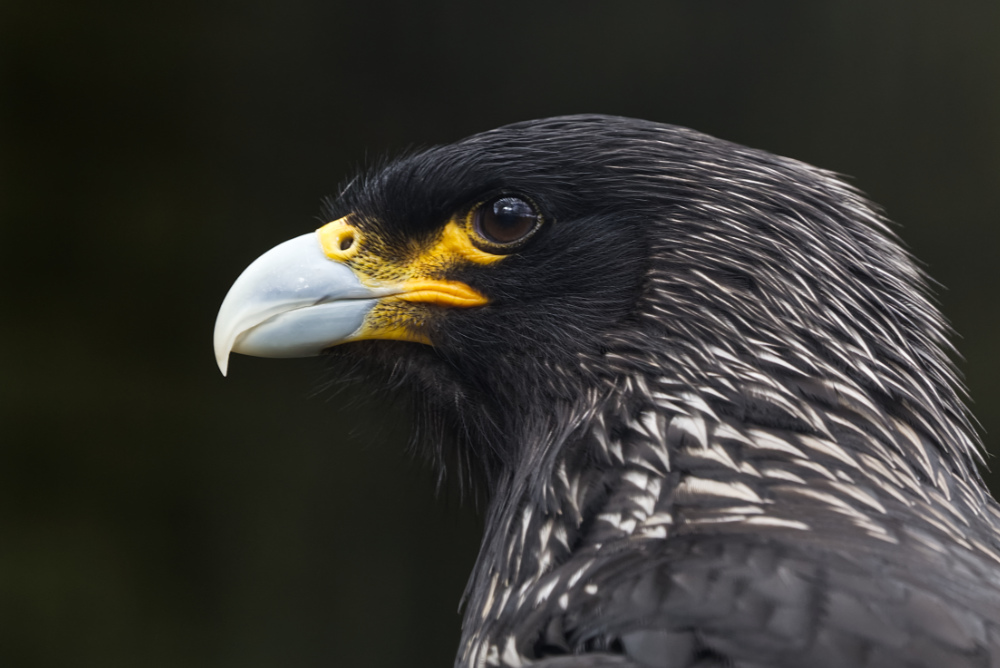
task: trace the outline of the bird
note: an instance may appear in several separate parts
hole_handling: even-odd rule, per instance
[[[485,501],[482,547],[468,581],[456,667],[561,668],[1000,667],[1000,510],[981,479],[982,447],[949,354],[951,330],[933,301],[928,280],[879,208],[835,173],[678,126],[606,115],[572,115],[520,122],[377,163],[359,173],[323,204],[323,226],[265,252],[236,279],[219,310],[213,345],[224,375],[232,352],[268,357],[327,356],[337,377],[377,384],[386,400],[409,405],[417,447],[438,471]]]

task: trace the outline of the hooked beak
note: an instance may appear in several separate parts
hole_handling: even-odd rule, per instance
[[[239,277],[229,291],[218,313],[214,334],[215,355],[221,372],[226,376],[230,352],[263,357],[297,357],[317,355],[325,348],[347,340],[363,325],[365,315],[374,307],[377,299],[392,291],[373,289],[362,285],[357,275],[347,266],[330,260],[324,254],[314,232],[294,238],[275,247],[254,261]]]

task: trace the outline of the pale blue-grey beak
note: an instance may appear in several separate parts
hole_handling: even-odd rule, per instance
[[[224,376],[227,372],[230,352],[263,357],[300,357],[317,355],[328,347],[348,340],[363,326],[365,317],[380,298],[399,290],[370,288],[361,284],[357,276],[349,267],[325,256],[317,233],[310,233],[289,240],[271,249],[248,266],[231,287],[219,311],[214,332],[214,346],[217,363]]]

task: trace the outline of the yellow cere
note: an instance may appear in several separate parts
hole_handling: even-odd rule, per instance
[[[357,229],[348,223],[348,215],[339,219],[331,222],[319,228],[317,232],[324,254],[332,260],[343,262],[357,254],[362,244],[361,234]]]

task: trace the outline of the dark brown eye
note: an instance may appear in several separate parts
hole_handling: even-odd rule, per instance
[[[486,202],[477,208],[473,215],[473,228],[475,233],[490,245],[507,246],[526,239],[538,228],[541,218],[533,205],[520,197],[512,196],[502,196]]]

